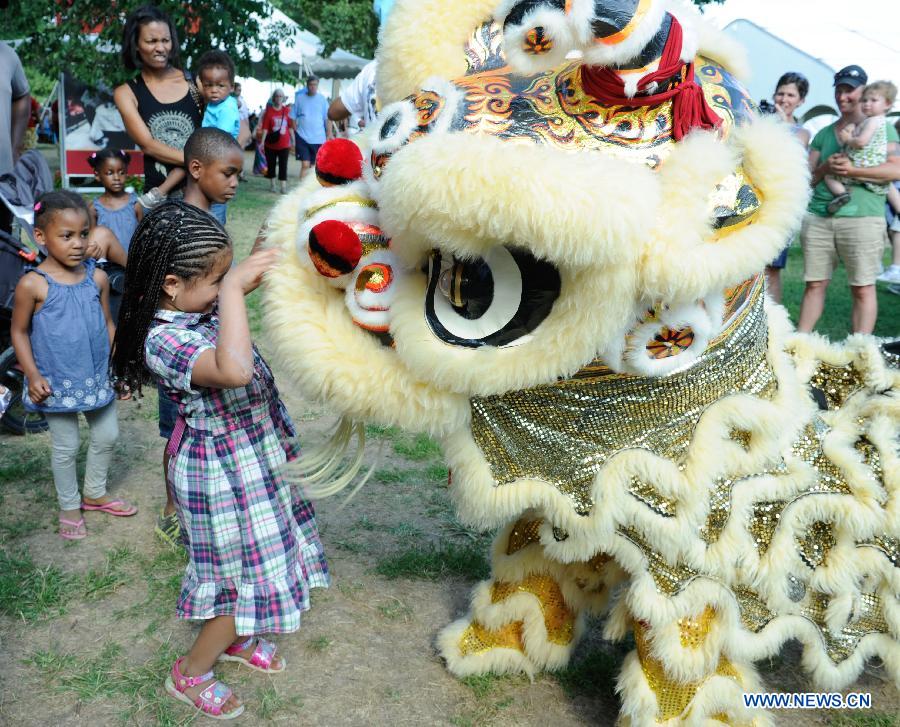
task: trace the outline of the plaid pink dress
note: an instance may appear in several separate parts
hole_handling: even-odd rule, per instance
[[[254,346],[254,380],[245,387],[233,389],[191,388],[192,369],[200,354],[216,346],[219,324],[217,314],[192,314],[159,310],[145,342],[146,365],[160,380],[164,391],[177,405],[185,424],[184,433],[168,468],[182,528],[189,542],[189,560],[177,605],[179,618],[206,620],[220,615],[234,615],[238,635],[296,631],[300,627],[301,613],[309,608],[309,588],[329,586],[330,580],[311,505],[282,479],[278,468],[299,454],[295,430],[279,397],[270,368]]]

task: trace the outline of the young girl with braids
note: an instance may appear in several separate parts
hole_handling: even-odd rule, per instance
[[[254,290],[278,258],[275,250],[260,250],[232,268],[232,245],[226,231],[206,212],[180,201],[168,201],[147,215],[133,237],[120,320],[112,357],[115,377],[138,393],[151,374],[177,406],[179,418],[169,443],[169,476],[181,525],[187,539],[189,559],[176,609],[179,617],[204,622],[189,652],[174,663],[166,683],[167,693],[217,719],[232,719],[243,712],[243,706],[228,687],[213,678],[212,668],[217,660],[232,660],[269,675],[286,669],[273,644],[256,635],[298,630],[302,614],[309,606],[309,588],[328,586],[329,578],[311,504],[300,497],[279,475],[282,465],[299,454],[292,425],[275,386],[271,370],[251,342],[244,296]]]
[[[60,507],[59,535],[68,540],[83,539],[87,534],[81,510],[96,510],[115,516],[133,516],[138,508],[106,494],[108,468],[118,433],[116,402],[108,376],[110,344],[114,328],[109,309],[109,285],[106,275],[89,255],[90,224],[86,204],[80,196],[67,190],[42,194],[34,208],[35,239],[47,248],[47,259],[22,277],[16,288],[11,328],[12,342],[25,375],[26,389],[22,402],[27,410],[44,413],[50,429],[52,452],[52,470]],[[79,447],[79,411],[90,425],[90,439],[84,481],[84,496],[79,493],[75,463]]]

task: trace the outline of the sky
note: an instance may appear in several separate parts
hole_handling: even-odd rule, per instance
[[[726,0],[724,5],[708,5],[705,14],[720,28],[736,19],[745,18],[763,27],[804,51],[824,61],[836,70],[851,63],[857,63],[863,66],[871,78],[888,78],[900,83],[900,0]]]

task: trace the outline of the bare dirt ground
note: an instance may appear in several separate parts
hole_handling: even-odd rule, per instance
[[[391,430],[369,428],[369,455],[382,457],[372,481],[343,509],[340,497],[318,503],[318,518],[333,575],[332,588],[315,592],[300,632],[276,639],[290,666],[285,674],[268,677],[228,664],[217,672],[248,705],[240,724],[361,725],[613,725],[618,709],[613,679],[629,646],[603,643],[596,623],[565,672],[539,675],[532,684],[526,677],[480,677],[459,681],[448,674],[434,648],[436,631],[465,612],[470,587],[487,574],[488,534],[473,533],[455,520],[449,503],[445,468],[433,441]],[[185,559],[156,539],[152,530],[163,499],[155,394],[150,392],[140,404],[120,402],[121,437],[111,476],[111,492],[137,504],[141,511],[130,520],[85,513],[89,537],[82,542],[64,542],[56,534],[55,494],[50,476],[47,434],[23,438],[0,435],[0,725],[175,725],[212,723],[166,695],[161,685],[173,659],[189,647],[196,627],[174,619],[173,610]],[[874,709],[866,713],[793,712],[777,716],[777,724],[885,727],[899,724],[900,696],[875,665],[849,691],[872,692]],[[280,385],[307,447],[324,440],[336,420],[299,396],[283,378]],[[796,645],[787,644],[779,657],[760,665],[771,691],[808,691]],[[270,200],[252,179],[245,203],[230,212],[229,228],[258,225]]]
[[[467,530],[454,519],[448,503],[445,470],[432,443],[393,431],[369,430],[383,459],[373,480],[343,510],[339,498],[319,503],[318,515],[335,582],[328,591],[314,591],[312,607],[299,633],[277,638],[290,669],[282,676],[265,677],[227,664],[219,672],[247,703],[245,724],[279,723],[319,725],[613,725],[618,707],[612,684],[617,667],[628,647],[601,642],[597,624],[567,671],[539,676],[533,684],[523,677],[481,677],[458,681],[448,674],[433,648],[436,631],[465,611],[469,589],[486,570],[487,537]],[[150,395],[139,405],[120,403],[122,436],[113,471],[113,493],[138,504],[142,511],[128,521],[86,512],[89,538],[78,543],[65,543],[56,534],[45,434],[21,440],[3,437],[3,579],[22,594],[0,619],[0,725],[113,725],[119,723],[173,725],[207,721],[166,696],[161,685],[170,662],[190,645],[195,628],[171,616],[184,559],[153,536],[154,519],[163,499],[159,463],[161,441],[155,434],[155,401]],[[810,725],[849,724],[885,727],[894,723],[899,698],[875,667],[852,690],[872,693],[876,713],[866,721],[831,714],[793,713],[780,724]],[[797,649],[789,644],[780,657],[762,666],[771,690],[805,691]],[[295,396],[286,397],[307,442],[322,441],[334,420]],[[16,482],[10,470],[22,473]]]

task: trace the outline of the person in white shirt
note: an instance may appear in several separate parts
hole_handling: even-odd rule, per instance
[[[331,103],[328,110],[328,118],[333,121],[339,122],[354,116],[358,117],[360,129],[373,121],[377,114],[376,91],[375,84],[377,65],[377,60],[371,60],[359,73],[341,92],[338,98],[334,99]]]
[[[243,99],[241,94],[242,88],[241,83],[237,82],[234,85],[234,90],[233,94],[236,98],[241,121],[248,120],[250,114],[249,109]]]

